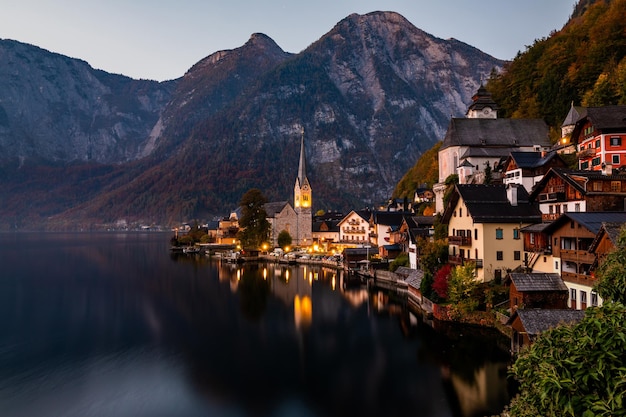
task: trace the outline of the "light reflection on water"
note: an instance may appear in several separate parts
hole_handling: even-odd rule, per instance
[[[0,415],[5,416],[257,416],[376,416],[380,415],[471,416],[474,411],[497,413],[506,400],[506,361],[496,349],[470,335],[446,337],[421,324],[382,293],[370,294],[363,288],[345,289],[341,272],[317,267],[295,267],[275,264],[233,265],[211,261],[206,257],[168,254],[168,234],[119,234],[0,235],[0,326]]]

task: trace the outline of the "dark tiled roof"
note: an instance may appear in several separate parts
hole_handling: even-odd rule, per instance
[[[602,107],[588,107],[586,110],[586,116],[591,122],[595,128],[602,129],[626,129],[626,106],[604,106]]]
[[[532,232],[539,233],[544,232],[547,227],[551,224],[551,222],[547,222],[545,223],[538,223],[527,226],[522,228],[521,231],[523,233],[527,232]]]
[[[530,335],[537,335],[552,328],[562,325],[577,324],[584,316],[584,310],[560,309],[519,309],[514,313],[518,315],[526,331]]]
[[[566,224],[573,220],[581,225],[594,234],[598,233],[604,223],[618,223],[622,224],[626,223],[626,212],[569,212],[563,214],[549,225],[544,231],[549,234],[553,232],[564,224]]]
[[[279,202],[271,202],[264,204],[264,208],[268,217],[273,217],[277,214],[281,212],[286,205],[289,204],[287,201],[281,201]]]
[[[454,192],[448,207],[444,213],[444,222],[448,222],[454,208],[460,196],[462,198],[474,222],[479,223],[537,223],[541,221],[541,213],[536,205],[528,203],[528,194],[523,186],[516,187],[518,192],[517,205],[511,205],[507,197],[507,189],[505,185],[463,184],[457,184]]]
[[[511,279],[518,291],[527,292],[550,291],[561,291],[566,292],[569,290],[558,273],[510,273],[509,275]]]
[[[562,126],[572,126],[576,124],[576,122],[586,115],[586,108],[580,106],[576,106],[572,103],[569,111],[565,119],[562,124]]]
[[[529,169],[538,168],[543,166],[558,155],[556,152],[552,151],[552,152],[543,153],[539,152],[511,152],[510,156],[515,162],[518,167],[524,169]]]
[[[625,223],[613,222],[603,222],[601,227],[594,240],[587,251],[591,252],[595,252],[597,250],[598,246],[602,240],[603,236],[606,235],[611,243],[615,246],[619,245],[618,244],[618,239],[620,234],[622,230],[626,225]]]
[[[452,118],[440,150],[453,146],[509,147],[541,145],[550,146],[547,123],[540,119],[492,119]]]
[[[393,211],[373,211],[373,219],[375,224],[391,226],[400,226],[404,217],[410,216],[409,213]]]

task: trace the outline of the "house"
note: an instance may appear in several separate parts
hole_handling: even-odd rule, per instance
[[[604,172],[584,170],[572,170],[554,167],[550,169],[533,190],[530,194],[530,200],[538,203],[544,221],[551,221],[559,217],[562,213],[573,212],[621,211],[625,209],[626,193],[626,173],[606,175]]]
[[[588,251],[595,254],[597,264],[601,264],[606,255],[614,250],[618,245],[618,240],[623,229],[626,227],[624,223],[614,222],[603,222],[600,228],[588,250]]]
[[[563,309],[517,309],[510,318],[507,323],[512,329],[511,340],[511,349],[512,353],[519,353],[521,349],[530,345],[543,332],[561,325],[572,325],[581,321],[584,317],[584,312],[579,310]]]
[[[494,185],[456,184],[442,218],[442,224],[448,224],[449,262],[455,265],[461,265],[470,261],[475,264],[477,280],[483,282],[502,279],[507,271],[523,266],[523,244],[520,232],[521,227],[541,222],[541,214],[536,206],[528,201],[528,194],[523,186],[515,185]]]
[[[403,252],[407,252],[409,257],[409,264],[412,269],[417,269],[418,265],[418,252],[417,243],[419,238],[424,238],[431,239],[434,234],[434,228],[435,216],[405,216],[400,227],[396,233],[392,234],[392,242],[403,245]]]
[[[358,245],[371,245],[370,236],[370,226],[369,222],[371,215],[371,211],[367,210],[353,210],[341,220],[338,222],[339,230],[339,243],[345,247],[355,247]]]
[[[566,309],[568,298],[568,289],[558,273],[512,273],[507,275],[510,282],[510,311],[513,312],[519,308]]]
[[[552,167],[567,168],[565,161],[561,158],[557,152],[552,151],[550,152],[511,152],[503,164],[503,182],[505,185],[510,184],[521,184],[530,193],[534,187]]]
[[[392,235],[398,231],[403,221],[404,217],[411,216],[411,213],[407,212],[389,211],[372,211],[369,221],[370,231],[370,239],[373,245],[380,247],[387,245],[393,244]],[[385,257],[383,253],[380,253],[380,256]]]
[[[523,227],[521,231],[523,239],[524,251],[524,269],[529,272],[537,273],[541,272],[546,273],[560,273],[560,264],[558,260],[555,262],[552,252],[550,237],[545,230],[551,223],[542,222]]]
[[[577,144],[579,169],[599,171],[605,169],[609,171],[626,166],[626,106],[605,106],[601,107],[588,107],[576,122],[571,135],[571,141]]]
[[[238,239],[237,235],[239,231],[239,227],[238,218],[239,216],[237,211],[232,211],[229,217],[220,219],[218,222],[218,226],[216,232],[216,236],[215,243],[222,245],[235,245],[238,243]]]
[[[331,212],[319,215],[313,217],[312,231],[314,244],[321,250],[328,252],[336,243],[340,241],[340,229],[339,222],[344,218],[343,214],[336,212]]]
[[[550,237],[552,254],[556,264],[560,264],[560,271],[561,277],[570,291],[569,302],[569,307],[573,309],[585,309],[588,305],[597,306],[602,304],[602,300],[593,289],[596,279],[594,274],[598,261],[594,252],[590,251],[597,236],[605,223],[626,224],[626,212],[569,212],[563,214],[556,220],[546,227],[544,231]]]
[[[459,175],[459,184],[476,183],[483,182],[486,167],[494,168],[512,152],[535,152],[548,151],[551,146],[549,138],[549,129],[546,123],[540,119],[499,119],[494,109],[498,107],[489,94],[482,86],[474,97],[465,118],[452,118],[449,125],[438,154],[439,170],[439,181],[433,188],[436,198],[436,212],[443,212],[443,196],[445,192],[445,181],[449,176],[454,174]]]

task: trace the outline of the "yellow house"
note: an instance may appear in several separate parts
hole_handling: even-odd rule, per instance
[[[449,262],[454,265],[461,265],[472,261],[476,266],[477,281],[484,282],[503,279],[507,272],[523,265],[524,246],[520,230],[524,226],[541,222],[541,214],[537,206],[528,201],[528,194],[524,187],[512,184],[508,186],[500,185],[456,184],[442,217],[442,223],[448,225]]]

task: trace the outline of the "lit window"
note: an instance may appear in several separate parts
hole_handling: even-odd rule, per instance
[[[621,181],[611,181],[611,191],[614,192],[621,192]]]

